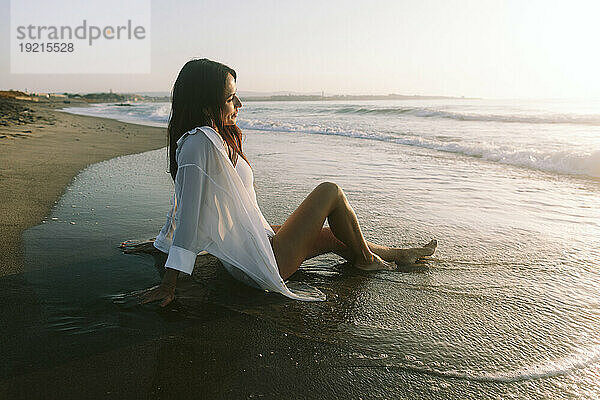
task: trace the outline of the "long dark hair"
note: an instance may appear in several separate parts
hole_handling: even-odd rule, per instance
[[[208,59],[194,59],[187,62],[180,71],[172,90],[171,96],[172,106],[167,131],[168,143],[169,171],[174,181],[178,167],[175,155],[177,147],[177,141],[188,131],[194,128],[208,125],[216,128],[220,135],[227,144],[229,157],[233,164],[236,165],[238,154],[250,164],[242,150],[242,132],[237,125],[223,125],[222,110],[225,103],[225,88],[227,75],[231,74],[236,79],[236,72],[232,69],[225,65]]]

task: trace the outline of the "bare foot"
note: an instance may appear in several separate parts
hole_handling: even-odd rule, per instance
[[[429,242],[429,243],[422,247],[417,248],[403,249],[393,249],[397,251],[394,260],[397,265],[410,265],[415,264],[416,261],[424,257],[431,256],[434,252],[437,246],[437,241],[434,239]]]
[[[354,266],[359,269],[368,271],[385,270],[395,270],[397,267],[394,261],[389,262],[382,259],[377,255],[373,253],[373,260],[369,262],[369,261],[354,262]]]

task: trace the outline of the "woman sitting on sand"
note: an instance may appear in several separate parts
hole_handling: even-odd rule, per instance
[[[291,298],[303,300],[324,300],[319,296],[298,294],[289,290],[284,283],[299,267],[303,261],[324,253],[333,252],[348,260],[357,268],[368,271],[396,269],[399,264],[412,264],[419,258],[433,254],[436,244],[435,239],[422,248],[404,249],[392,248],[367,242],[363,236],[357,218],[342,189],[333,182],[323,182],[315,188],[281,226],[268,224],[258,206],[253,186],[253,174],[248,160],[242,150],[242,133],[236,124],[238,110],[242,105],[236,93],[236,72],[225,65],[205,59],[188,61],[180,71],[172,92],[172,106],[168,129],[170,172],[175,184],[174,203],[165,225],[152,245],[168,255],[162,282],[141,295],[142,304],[161,300],[160,306],[168,305],[174,299],[177,277],[181,271],[191,275],[197,254],[205,251],[219,258],[228,271],[237,279],[251,286],[269,291],[275,291]],[[327,218],[330,228],[322,227]]]

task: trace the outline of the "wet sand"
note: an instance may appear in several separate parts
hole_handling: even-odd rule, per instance
[[[72,101],[67,105],[61,100],[50,100],[46,102],[38,102],[0,98],[0,254],[0,276],[23,272],[23,257],[22,234],[27,228],[39,224],[62,194],[69,183],[78,172],[91,164],[122,155],[137,153],[163,147],[166,142],[164,129],[121,122],[109,119],[68,114],[57,110],[70,106],[86,106],[85,102]]]
[[[60,343],[38,343],[41,347],[40,357],[17,369],[10,368],[0,378],[0,398],[28,399],[113,398],[307,398],[316,392],[331,398],[357,390],[343,380],[329,381],[335,374],[318,369],[319,355],[324,345],[289,334],[258,318],[238,313],[216,306],[206,306],[205,317],[200,321],[196,320],[183,330],[120,344],[118,338],[105,350],[94,349],[85,354],[69,351],[68,344],[62,351]],[[13,327],[15,319],[22,322],[21,326],[33,328],[32,332],[16,332],[10,329],[3,333],[15,337],[7,351],[18,353],[21,346],[32,347],[31,338],[39,334],[35,329],[40,307],[37,294],[23,291],[22,281],[27,280],[23,263],[22,233],[28,228],[40,224],[77,173],[89,165],[118,156],[160,148],[165,144],[164,129],[120,122],[103,118],[74,115],[56,111],[68,105],[58,101],[44,103],[0,99],[3,104],[0,127],[0,252],[0,275],[6,284],[0,296],[2,318]],[[170,313],[155,306],[159,314]],[[86,106],[82,103],[71,102],[71,106]],[[326,352],[339,351],[333,346]],[[344,374],[349,372],[341,365]]]
[[[177,320],[165,330],[134,337],[114,337],[97,344],[92,340],[86,345],[77,345],[79,338],[44,332],[39,323],[44,308],[42,295],[29,288],[31,273],[23,265],[21,235],[25,229],[40,223],[77,173],[88,165],[117,156],[163,147],[165,130],[104,119],[66,114],[56,111],[62,104],[25,104],[37,117],[30,122],[0,126],[0,169],[2,173],[0,207],[0,251],[4,253],[0,266],[2,289],[0,293],[0,315],[6,323],[4,354],[7,363],[0,378],[0,398],[28,399],[161,398],[203,398],[222,399],[245,398],[382,398],[405,395],[414,389],[413,385],[396,385],[391,391],[384,382],[393,376],[385,369],[357,365],[354,359],[341,360],[350,350],[347,345],[338,345],[301,337],[259,317],[230,310],[218,305],[200,302],[193,318],[177,318],[177,307],[163,310],[154,304],[143,307],[167,320]],[[35,349],[29,362],[21,363],[23,349]],[[179,287],[196,286],[189,277],[180,278]],[[403,371],[395,371],[396,378],[402,378]],[[331,358],[340,360],[336,365],[331,366]],[[423,383],[415,381],[414,385],[423,387]],[[123,262],[131,262],[131,258],[123,258]]]
[[[426,377],[417,379],[401,369],[374,367],[365,362],[361,366],[351,359],[342,360],[340,355],[347,353],[348,348],[303,338],[281,331],[271,324],[255,317],[218,308],[205,307],[204,320],[182,330],[168,333],[163,336],[46,368],[40,368],[30,373],[0,380],[0,397],[19,399],[103,399],[107,398],[124,399],[255,399],[364,399],[427,398],[427,387],[431,384]],[[341,360],[335,365],[327,362],[333,358]]]

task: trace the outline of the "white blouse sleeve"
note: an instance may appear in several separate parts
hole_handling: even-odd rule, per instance
[[[204,184],[205,175],[197,164],[187,164],[179,166],[175,182],[175,192],[177,208],[173,219],[175,228],[173,235],[173,240],[165,266],[185,273],[191,276],[197,255],[202,249],[197,249],[198,237],[198,231],[201,201],[202,188]]]

